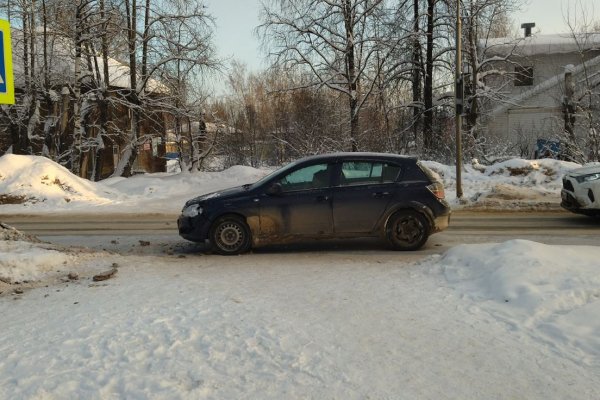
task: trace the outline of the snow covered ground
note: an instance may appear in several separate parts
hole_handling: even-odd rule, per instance
[[[600,399],[600,247],[548,245],[522,240],[456,246],[439,255],[351,249],[298,252],[258,252],[237,257],[205,255],[190,248],[142,255],[61,246],[42,242],[7,227],[0,227],[0,314],[3,318],[0,339],[0,399],[126,398],[131,399],[543,399]],[[0,215],[14,213],[156,211],[177,213],[187,197],[253,181],[268,172],[240,166],[218,173],[184,174],[155,174],[99,183],[84,182],[55,164],[39,157],[3,156],[0,163]],[[578,165],[548,160],[512,160],[489,167],[469,165],[464,176],[465,201],[459,203],[453,196],[453,168],[428,162],[442,177],[454,207],[509,208],[557,207],[562,173]],[[94,281],[92,277],[116,266],[118,273],[107,281]]]

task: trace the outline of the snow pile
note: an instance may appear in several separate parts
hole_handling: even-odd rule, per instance
[[[46,207],[63,207],[67,205],[71,208],[84,207],[115,202],[121,196],[116,192],[95,184],[85,179],[79,178],[60,165],[45,157],[33,156],[22,156],[9,154],[0,157],[0,205],[13,204],[21,204],[25,206],[33,206],[42,203]]]
[[[232,187],[255,182],[271,171],[243,166],[234,166],[220,172],[172,173],[160,173],[137,175],[127,178],[120,177],[103,180],[98,185],[116,191],[127,196],[127,201],[121,202],[119,209],[137,211],[142,209],[146,212],[179,212],[186,201],[197,196]]]
[[[560,203],[560,191],[562,187],[562,178],[568,171],[580,167],[579,164],[551,159],[528,160],[518,159],[512,159],[488,166],[481,165],[475,160],[470,164],[465,164],[462,176],[463,186],[463,198],[461,203],[456,199],[456,172],[455,167],[429,161],[423,163],[436,172],[442,177],[447,197],[453,206],[489,208],[557,208]]]
[[[6,240],[15,241],[40,242],[40,240],[34,236],[26,234],[18,230],[13,227],[6,224],[0,222],[0,241]]]
[[[26,281],[41,280],[61,272],[73,261],[73,256],[54,250],[49,249],[45,249],[33,243],[20,241],[10,241],[0,240],[0,280],[6,283],[13,283]]]
[[[0,213],[21,212],[25,206],[29,212],[36,211],[130,212],[154,212],[177,213],[186,201],[196,196],[227,188],[257,181],[271,171],[241,166],[235,166],[220,172],[176,173],[160,173],[136,175],[129,178],[117,177],[95,182],[77,177],[65,168],[45,157],[14,155],[0,156]]]
[[[600,247],[576,246],[551,246],[524,240],[513,240],[498,244],[461,245],[449,250],[439,261],[448,285],[458,291],[464,297],[516,329],[523,328],[542,342],[547,343],[557,351],[567,354],[574,360],[580,360],[588,364],[600,364],[600,276]]]

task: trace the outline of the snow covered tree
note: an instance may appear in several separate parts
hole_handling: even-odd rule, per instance
[[[191,71],[204,68],[214,68],[219,64],[213,55],[212,46],[205,31],[210,27],[206,22],[209,18],[201,1],[188,2],[183,0],[144,0],[144,5],[138,5],[137,0],[126,0],[124,4],[127,26],[126,31],[130,71],[130,90],[128,97],[131,105],[132,115],[129,142],[114,174],[127,176],[132,173],[132,167],[137,155],[135,148],[145,138],[141,123],[147,105],[164,106],[166,110],[172,109],[172,101],[169,105],[166,99],[173,99],[167,92],[158,101],[148,96],[152,82],[160,81],[163,77],[167,79],[173,78],[173,65],[182,69],[183,74],[189,75]],[[139,10],[143,10],[143,20],[138,15]],[[185,42],[176,44],[177,36]],[[183,78],[181,74],[175,81]]]
[[[0,11],[9,19],[16,32],[13,36],[13,47],[19,53],[15,58],[15,74],[18,87],[17,105],[2,108],[2,119],[13,152],[25,154],[44,154],[67,166],[76,174],[93,179],[105,175],[102,161],[110,158],[118,161],[115,170],[117,174],[131,174],[139,145],[160,131],[148,132],[148,125],[165,126],[163,114],[177,115],[187,108],[178,105],[190,101],[178,98],[182,93],[172,89],[169,84],[178,73],[187,76],[187,82],[179,85],[193,88],[201,83],[200,70],[205,67],[212,68],[217,64],[210,38],[209,18],[201,1],[163,0],[131,0],[124,2],[113,0],[0,0]],[[112,148],[124,151],[112,157],[104,151],[110,144]],[[123,78],[124,71],[128,71],[127,83]],[[177,30],[186,34],[175,37]]]

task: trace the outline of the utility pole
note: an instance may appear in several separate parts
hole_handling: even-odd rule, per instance
[[[456,59],[455,82],[455,113],[456,157],[456,195],[459,200],[463,194],[462,187],[462,123],[463,101],[462,61],[462,23],[460,14],[460,0],[456,0]]]

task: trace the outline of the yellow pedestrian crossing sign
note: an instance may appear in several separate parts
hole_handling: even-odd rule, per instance
[[[12,64],[12,56],[10,28],[9,22],[4,20],[0,20],[0,104],[15,104],[14,91],[13,71]]]

